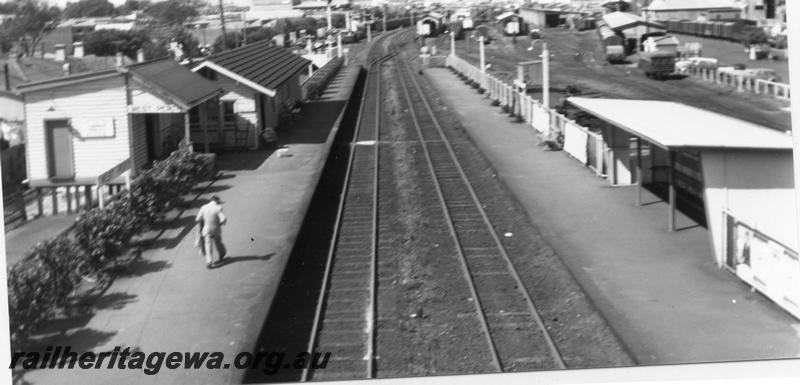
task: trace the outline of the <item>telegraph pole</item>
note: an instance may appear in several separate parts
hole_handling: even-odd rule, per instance
[[[227,37],[225,24],[223,0],[219,0],[219,5],[220,19],[221,27],[223,42],[223,46],[222,50],[224,51],[227,47]]]

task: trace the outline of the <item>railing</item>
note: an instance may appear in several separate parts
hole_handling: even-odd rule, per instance
[[[504,107],[511,113],[530,125],[548,140],[552,140],[563,134],[563,148],[569,155],[595,171],[596,175],[603,177],[606,152],[606,146],[601,135],[593,132],[543,105],[523,91],[517,91],[516,87],[501,80],[490,74],[482,73],[480,69],[461,59],[451,55],[446,58],[446,66],[456,71],[463,79],[471,81],[479,86],[491,100]]]
[[[711,82],[715,84],[735,89],[740,92],[748,92],[767,95],[784,100],[790,100],[790,84],[776,82],[744,76],[739,74],[730,74],[711,68],[696,67],[690,66],[685,68],[685,73],[692,76],[697,77],[704,81]]]

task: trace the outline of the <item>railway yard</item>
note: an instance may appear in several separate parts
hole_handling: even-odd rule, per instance
[[[599,97],[634,99],[672,100],[749,121],[786,132],[791,129],[788,102],[758,95],[739,93],[733,89],[710,85],[692,77],[675,76],[663,81],[656,81],[648,78],[633,64],[623,64],[611,65],[606,62],[594,30],[578,32],[577,30],[547,29],[542,33],[542,40],[548,42],[553,68],[559,68],[551,73],[551,88],[554,95],[561,93],[569,86],[575,86],[581,93]],[[529,51],[531,39],[527,37],[517,37],[515,42],[490,28],[493,38],[491,43],[485,45],[487,64],[491,64],[489,72],[509,82],[516,77],[517,63],[537,59],[540,47],[536,47],[535,51]],[[725,59],[729,65],[747,60],[732,60],[743,56],[740,44],[719,41],[709,44],[708,39],[691,38],[705,43],[707,54],[725,52]],[[460,57],[477,65],[479,58],[477,42],[466,40],[456,40],[457,51]],[[449,52],[450,38],[443,35],[430,42],[437,45],[439,52]],[[559,102],[559,98],[555,96],[550,98],[552,106]],[[635,55],[628,59],[635,63]]]

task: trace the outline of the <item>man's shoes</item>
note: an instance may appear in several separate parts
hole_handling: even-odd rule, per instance
[[[213,269],[214,265],[215,264],[211,262],[206,264],[207,268],[207,269],[211,270],[209,269]]]

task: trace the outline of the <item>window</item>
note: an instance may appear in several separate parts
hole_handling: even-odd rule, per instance
[[[223,101],[222,104],[223,105],[224,121],[228,122],[232,122],[236,120],[235,118],[234,107],[234,101]]]

